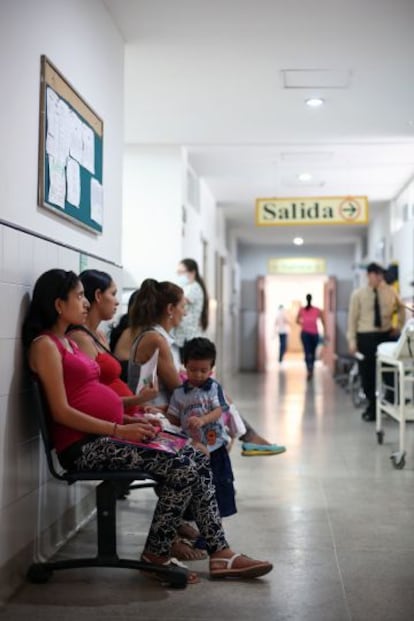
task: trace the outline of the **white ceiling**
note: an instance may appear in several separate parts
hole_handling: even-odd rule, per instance
[[[126,42],[125,77],[125,140],[129,143],[152,144],[175,144],[187,147],[191,166],[207,183],[232,226],[237,228],[241,240],[256,242],[290,242],[286,231],[255,229],[254,224],[254,202],[257,197],[284,196],[367,195],[373,208],[377,202],[391,200],[414,173],[414,0],[193,0],[103,0]],[[305,241],[348,243],[361,233],[361,228],[331,227],[328,235],[317,227],[303,227]],[[309,96],[322,96],[326,102],[324,108],[310,109],[303,102]],[[296,178],[303,172],[311,173],[314,180],[306,185]]]

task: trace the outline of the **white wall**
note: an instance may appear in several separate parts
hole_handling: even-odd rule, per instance
[[[180,147],[152,147],[136,145],[127,145],[124,155],[123,241],[122,259],[125,272],[124,287],[136,288],[146,278],[150,277],[159,280],[171,280],[175,274],[177,264],[182,257],[182,155]]]
[[[27,378],[23,372],[23,357],[20,339],[21,323],[35,279],[46,269],[57,267],[79,271],[81,250],[101,258],[88,258],[88,266],[108,270],[121,285],[122,273],[120,268],[121,228],[120,212],[122,179],[123,89],[123,43],[100,0],[36,0],[2,0],[0,7],[0,65],[3,88],[0,103],[0,131],[3,157],[0,172],[1,201],[0,206],[0,353],[0,525],[1,538],[0,559],[0,601],[8,596],[23,579],[35,549],[44,554],[50,553],[89,508],[89,487],[72,487],[50,481],[45,466]],[[40,55],[45,53],[104,120],[104,160],[105,218],[103,235],[95,236],[36,206],[37,182]],[[24,227],[28,232],[17,231],[12,225]],[[41,240],[37,233],[55,241]],[[63,247],[62,243],[69,245],[74,249]]]
[[[0,7],[0,73],[3,85],[1,102],[0,135],[4,147],[0,176],[2,192],[0,217],[57,240],[119,263],[121,258],[122,152],[123,118],[123,41],[100,0],[35,0],[2,0]],[[40,57],[46,55],[104,121],[104,146],[103,169],[104,199],[104,230],[102,235],[89,234],[75,225],[63,224],[60,217],[47,210],[37,207],[37,173],[38,149]]]
[[[399,280],[401,295],[404,299],[412,305],[414,290],[411,284],[414,280],[414,179],[411,179],[399,193],[391,203],[390,208],[391,235],[389,234],[390,261],[396,261],[399,266]]]
[[[386,266],[389,262],[390,226],[390,207],[389,203],[378,203],[373,207],[372,216],[368,230],[368,257],[369,261],[375,261],[382,265]]]

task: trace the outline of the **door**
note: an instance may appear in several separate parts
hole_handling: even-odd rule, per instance
[[[325,364],[334,375],[335,370],[336,335],[337,293],[337,283],[335,277],[330,276],[324,285],[324,303],[325,325],[326,330],[325,335],[326,338],[322,353],[322,359]]]
[[[263,373],[266,369],[266,351],[265,347],[266,339],[266,317],[265,313],[266,309],[265,296],[265,277],[261,276],[257,278],[257,331],[258,329],[257,338],[257,370]]]

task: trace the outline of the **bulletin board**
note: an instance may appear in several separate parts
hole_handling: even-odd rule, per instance
[[[49,60],[46,56],[41,56],[39,147],[38,205],[51,211],[97,234],[102,233],[103,227],[103,121],[83,99]]]

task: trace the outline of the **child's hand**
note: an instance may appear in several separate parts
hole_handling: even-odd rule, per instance
[[[203,453],[207,456],[208,456],[209,458],[210,454],[206,446],[201,443],[202,442],[197,441],[193,441],[192,444],[193,448]]]
[[[195,416],[190,416],[188,420],[188,428],[191,430],[195,430],[200,429],[203,425],[201,418],[199,418]]]

